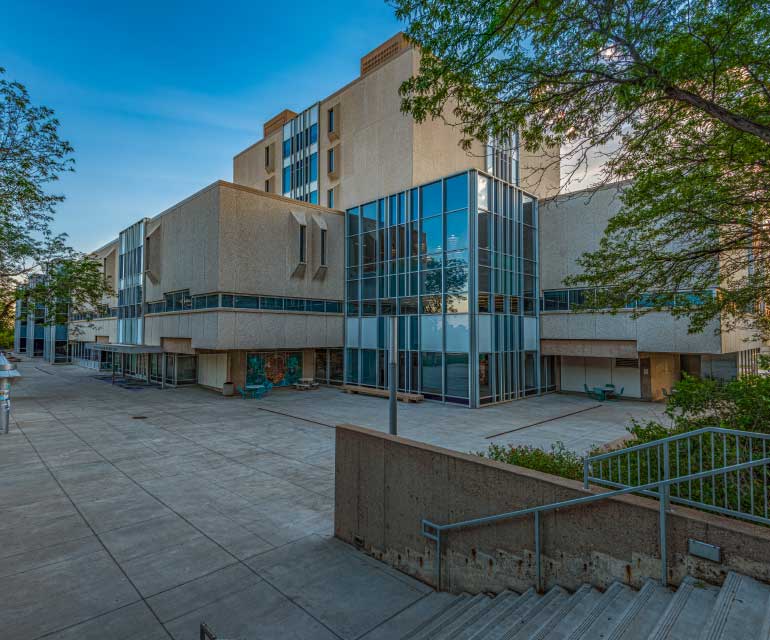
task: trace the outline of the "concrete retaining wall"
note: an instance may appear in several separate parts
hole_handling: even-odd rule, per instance
[[[339,425],[336,431],[335,535],[400,570],[434,586],[435,544],[420,534],[420,522],[424,517],[441,524],[588,495],[580,483],[348,425]],[[586,581],[602,588],[617,580],[638,587],[648,578],[660,578],[658,515],[658,501],[632,496],[622,496],[598,503],[544,514],[541,521],[544,581],[547,588],[557,583],[572,590]],[[770,529],[676,506],[668,518],[669,581],[676,585],[687,574],[719,585],[730,569],[770,582]],[[523,590],[535,585],[533,517],[491,525],[446,533],[442,556],[442,589],[457,592],[501,591],[506,588]],[[722,547],[722,562],[716,564],[687,554],[688,537]]]

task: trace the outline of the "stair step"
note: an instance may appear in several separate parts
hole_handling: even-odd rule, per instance
[[[574,601],[572,607],[562,620],[556,622],[552,629],[546,631],[546,635],[542,636],[543,640],[565,640],[587,617],[602,597],[603,593],[594,588],[589,585],[584,585],[570,598]]]
[[[509,610],[517,601],[524,597],[512,591],[505,590],[493,598],[490,605],[483,615],[468,624],[456,632],[453,640],[466,640],[471,637],[478,631],[502,614]]]
[[[730,638],[740,638],[744,639],[760,638],[761,629],[766,616],[770,593],[770,587],[745,576],[730,571],[720,591],[703,635],[704,640],[724,640]]]
[[[501,640],[509,637],[515,634],[525,624],[534,617],[539,615],[540,613],[560,592],[556,590],[561,588],[554,588],[542,596],[536,594],[526,603],[501,620],[497,627],[489,629],[482,637],[486,640]]]
[[[582,625],[582,633],[574,633],[568,637],[572,640],[591,640],[607,637],[617,625],[625,611],[638,593],[626,585],[619,583],[614,583],[611,587],[615,586],[617,588],[606,590],[598,604],[594,609],[594,619],[588,626]]]
[[[720,590],[688,576],[683,580],[651,634],[648,640],[691,640],[693,636],[693,630],[701,630],[714,607]]]
[[[491,614],[488,619],[480,619],[470,628],[458,636],[458,640],[479,640],[482,638],[486,638],[488,633],[491,633],[504,624],[505,620],[509,619],[519,611],[528,607],[530,603],[536,600],[537,596],[533,588],[516,598],[505,603]]]
[[[471,602],[471,596],[468,594],[461,594],[454,599],[449,605],[426,620],[407,634],[403,636],[403,640],[416,640],[429,637],[427,634],[439,628],[445,623],[450,621],[462,613],[462,612]]]
[[[584,584],[573,594],[564,601],[562,603],[547,622],[539,627],[539,629],[530,635],[529,640],[542,640],[554,632],[561,622],[571,615],[575,609],[579,604],[592,589],[590,585]]]
[[[540,596],[533,591],[532,597],[529,598],[518,607],[503,618],[499,622],[495,627],[489,627],[482,636],[478,636],[486,640],[499,640],[521,619],[527,620],[531,615],[535,615],[543,607],[542,600],[547,597],[552,598],[548,593],[544,596]]]
[[[673,597],[672,591],[652,580],[648,580],[629,605],[606,640],[646,640],[670,602]]]
[[[503,640],[524,640],[529,638],[541,628],[547,624],[558,612],[566,601],[570,599],[570,595],[561,587],[553,587],[540,601],[540,606],[538,611],[531,610],[527,618],[522,620],[503,636]]]
[[[494,605],[494,599],[483,594],[480,594],[474,598],[474,604],[466,609],[463,613],[452,621],[444,625],[429,636],[431,640],[451,640],[455,638],[457,634],[484,616]]]
[[[431,619],[454,605],[459,596],[445,592],[433,592],[409,606],[362,637],[361,640],[391,640],[395,638],[401,638],[416,629],[427,620]]]

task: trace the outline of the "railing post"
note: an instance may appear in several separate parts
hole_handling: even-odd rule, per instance
[[[540,511],[534,511],[534,539],[536,566],[536,589],[538,593],[542,593],[543,589],[542,574],[541,548],[540,529]]]
[[[584,459],[584,487],[587,491],[589,488],[589,479],[588,481],[589,473],[589,463],[588,458]]]
[[[665,483],[659,489],[659,507],[660,511],[659,520],[661,567],[661,584],[667,587],[667,527],[666,516],[668,508],[670,489],[670,485],[666,482],[670,479],[669,462],[669,451],[668,442],[663,443],[663,479]]]
[[[437,533],[435,551],[436,549],[436,554],[434,572],[436,584],[436,590],[441,592],[441,547],[442,531],[438,528]]]

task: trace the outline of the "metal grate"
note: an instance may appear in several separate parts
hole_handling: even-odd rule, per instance
[[[624,358],[615,358],[615,368],[632,368],[639,369],[639,363],[638,359]]]

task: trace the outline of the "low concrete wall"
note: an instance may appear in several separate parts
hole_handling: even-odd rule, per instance
[[[435,544],[420,534],[420,523],[423,517],[441,524],[579,497],[596,491],[584,491],[581,483],[348,425],[339,425],[336,430],[335,535],[400,570],[434,586]],[[602,588],[617,580],[638,587],[648,578],[660,578],[658,501],[634,496],[624,496],[546,514],[541,518],[542,563],[546,588],[558,583],[571,590],[586,582]],[[677,506],[668,516],[668,580],[677,585],[686,574],[720,585],[729,569],[770,581],[770,529]],[[441,589],[457,592],[500,591],[508,587],[520,591],[535,585],[533,518],[524,518],[444,534]],[[722,547],[722,562],[717,564],[687,554],[688,537]]]

